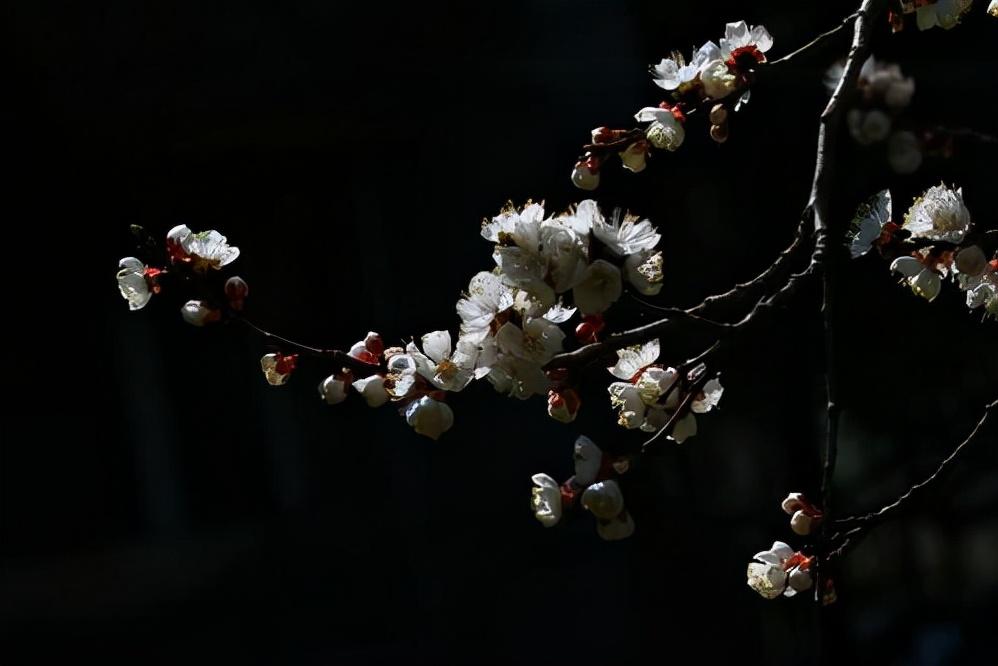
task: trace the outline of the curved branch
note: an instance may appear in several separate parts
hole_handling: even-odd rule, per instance
[[[324,349],[308,346],[267,331],[241,316],[233,319],[242,323],[261,336],[285,349],[289,349],[314,357],[328,359],[338,366],[348,368],[358,377],[366,377],[378,373],[385,373],[385,368],[380,365],[368,363],[356,358],[341,350],[329,349]]]
[[[810,42],[787,55],[769,62],[769,66],[779,65],[788,62],[805,53],[813,49],[822,45],[836,35],[853,24],[861,12],[858,11],[844,18],[839,25],[819,35]]]

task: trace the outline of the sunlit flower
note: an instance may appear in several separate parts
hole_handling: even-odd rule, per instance
[[[857,258],[867,253],[882,236],[885,228],[892,221],[892,200],[889,190],[884,189],[862,203],[858,208],[856,214],[851,222],[849,234],[850,242],[850,253],[853,258]]]
[[[147,278],[148,267],[141,261],[134,257],[127,257],[120,260],[117,275],[117,282],[121,295],[128,303],[129,309],[133,311],[145,307],[153,295],[153,291]]]
[[[770,550],[758,553],[752,558],[758,561],[748,564],[747,575],[748,585],[763,597],[769,599],[774,599],[782,595],[789,597],[810,588],[813,583],[810,574],[814,559],[797,552],[785,543],[776,540]]]
[[[624,271],[629,283],[640,293],[644,295],[657,295],[661,290],[663,285],[662,252],[650,250],[646,250],[627,257],[624,264]]]
[[[445,403],[434,399],[428,396],[423,396],[409,405],[405,411],[405,417],[408,424],[413,427],[416,432],[435,440],[442,434],[452,427],[454,418],[451,408]]]
[[[521,210],[517,210],[511,203],[506,206],[500,214],[483,223],[481,234],[485,239],[501,245],[515,245],[529,252],[536,254],[539,250],[540,239],[539,234],[540,225],[544,218],[544,209],[542,204],[528,203]]]
[[[588,243],[588,234],[579,235],[570,224],[562,222],[562,219],[572,221],[568,218],[556,218],[544,221],[540,227],[541,253],[547,264],[550,281],[556,293],[561,293],[575,286],[581,279],[587,267]]]
[[[690,408],[693,413],[706,413],[718,405],[724,390],[719,380],[715,378],[710,380],[705,383],[699,395],[691,403]]]
[[[998,18],[998,0],[991,0],[987,8],[987,12],[990,16]]]
[[[581,312],[586,315],[602,313],[612,305],[622,295],[622,283],[620,269],[606,260],[598,259],[588,266],[582,279],[573,289],[573,300]]]
[[[932,187],[916,200],[906,214],[903,227],[910,232],[913,238],[925,238],[931,240],[961,243],[971,224],[970,214],[964,203],[961,189],[954,190],[944,185]]]
[[[890,266],[890,270],[901,274],[914,293],[931,302],[937,296],[941,289],[941,280],[940,275],[917,258],[909,256],[903,256],[894,260]]]
[[[738,78],[724,60],[718,59],[708,63],[701,72],[701,79],[706,95],[715,100],[723,99],[738,89]]]
[[[192,325],[200,327],[208,323],[220,320],[221,313],[217,310],[210,307],[204,301],[196,300],[189,300],[181,307],[181,313],[184,321]]]
[[[511,355],[503,355],[498,360],[487,375],[497,392],[521,399],[526,399],[534,395],[545,395],[550,388],[550,380],[539,364]]]
[[[646,404],[643,400],[637,387],[629,382],[614,382],[609,385],[608,390],[611,400],[611,405],[618,410],[618,424],[627,429],[633,429],[640,428],[645,421]]]
[[[657,107],[645,107],[635,114],[635,119],[639,122],[647,122],[651,124],[645,130],[646,139],[656,148],[674,151],[680,147],[685,137],[685,131],[682,124],[671,111]]]
[[[296,366],[298,354],[285,355],[280,353],[270,353],[263,356],[260,361],[262,370],[268,383],[275,386],[281,385],[285,384]]]
[[[328,404],[333,405],[338,404],[346,399],[347,395],[346,391],[347,387],[345,380],[341,377],[336,375],[329,375],[319,386],[319,392],[321,396]],[[288,375],[280,375],[285,380]]]
[[[664,368],[657,366],[651,366],[644,370],[634,383],[643,402],[650,406],[657,405],[664,396],[666,401],[660,406],[672,410],[678,405],[680,397],[679,392],[672,389],[678,378],[678,372],[673,368]]]
[[[543,318],[530,318],[524,321],[523,329],[509,321],[503,325],[496,334],[496,342],[500,351],[539,365],[544,365],[553,358],[555,354],[561,352],[565,333],[556,325]]]
[[[722,59],[727,60],[738,49],[754,47],[761,53],[767,52],[773,46],[773,38],[764,26],[754,26],[750,29],[744,20],[726,24],[725,31],[725,37],[720,40],[719,48]]]
[[[388,402],[390,397],[384,386],[385,378],[379,375],[372,375],[365,378],[356,379],[352,382],[352,386],[364,399],[369,407],[378,407]]]
[[[681,54],[675,53],[671,59],[664,59],[652,69],[654,83],[665,90],[674,90],[694,81],[703,69],[707,63],[720,58],[720,49],[713,41],[709,41],[694,51],[689,63],[686,64]]]
[[[452,349],[451,337],[449,331],[435,331],[422,336],[423,353],[413,343],[409,343],[405,352],[416,361],[417,371],[439,388],[450,391],[460,391],[472,381],[479,351],[477,345],[463,338],[458,339],[456,349]]]
[[[467,297],[460,299],[457,304],[457,312],[461,319],[461,336],[472,342],[479,343],[490,333],[492,324],[497,314],[510,308],[513,303],[513,292],[498,276],[490,272],[479,272],[470,280]]]
[[[657,360],[661,352],[659,340],[656,338],[643,344],[617,350],[618,360],[616,364],[607,369],[612,375],[628,382],[637,378],[638,374]]]
[[[403,353],[393,355],[388,360],[384,386],[387,393],[392,397],[398,399],[409,397],[418,384],[417,362],[411,355]]]
[[[558,523],[562,515],[562,498],[560,486],[553,478],[546,474],[540,473],[532,476],[532,480],[535,485],[532,491],[531,505],[536,519],[545,527],[551,527]]]
[[[240,252],[238,247],[228,246],[226,237],[213,229],[205,232],[189,233],[180,240],[181,249],[189,256],[195,270],[204,271],[211,269],[219,269],[231,263],[238,257]]]
[[[608,247],[615,255],[620,256],[630,255],[653,249],[662,239],[656,228],[648,219],[641,219],[636,216],[625,214],[618,210],[609,222],[600,217],[593,220],[593,235]]]

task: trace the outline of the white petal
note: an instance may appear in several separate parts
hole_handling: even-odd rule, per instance
[[[449,332],[445,330],[431,332],[422,337],[423,352],[436,363],[450,357],[452,348],[451,337]]]
[[[573,455],[575,470],[575,475],[574,479],[577,484],[583,486],[588,486],[594,482],[602,464],[602,450],[586,436],[579,436],[575,442]]]

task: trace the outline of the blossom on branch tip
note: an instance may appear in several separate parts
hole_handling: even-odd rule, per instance
[[[813,583],[810,572],[815,558],[806,556],[799,552],[794,552],[792,548],[785,543],[776,540],[770,550],[757,553],[753,558],[756,562],[749,563],[747,571],[747,582],[750,587],[766,599],[774,599],[782,595],[790,597],[811,587]]]
[[[764,26],[754,26],[750,28],[744,20],[725,24],[725,36],[720,40],[719,47],[721,59],[726,60],[731,57],[736,50],[754,47],[761,53],[767,52],[773,46],[773,38]]]
[[[406,407],[405,413],[406,421],[418,433],[435,440],[442,434],[452,427],[454,419],[452,410],[447,404],[434,399],[429,396],[423,396]]]
[[[218,270],[234,261],[240,254],[239,248],[228,245],[226,237],[214,230],[195,233],[190,231],[186,226],[181,225],[172,229],[168,237],[168,246],[174,259],[191,263],[194,269],[201,272],[205,272],[210,269]]]
[[[154,293],[159,290],[154,278],[160,273],[159,269],[151,269],[138,259],[134,257],[126,257],[120,260],[116,278],[121,295],[127,302],[130,310],[134,311],[141,309],[146,306]]]
[[[656,148],[674,151],[682,145],[685,137],[685,131],[681,122],[672,111],[657,107],[645,107],[635,114],[635,119],[639,122],[646,122],[650,123],[645,132],[646,139]]]
[[[930,188],[920,197],[916,199],[906,214],[902,227],[911,233],[912,238],[918,238],[955,243],[960,243],[971,226],[970,214],[963,201],[962,188],[955,190],[942,184]]]
[[[261,359],[261,368],[268,383],[275,386],[281,385],[285,384],[296,366],[298,354],[285,355],[280,353],[270,353],[265,355]],[[320,385],[320,393],[323,391]]]
[[[458,339],[456,347],[452,349],[451,337],[449,331],[435,331],[422,336],[423,353],[413,343],[409,343],[406,350],[408,355],[415,359],[417,372],[438,387],[445,390],[457,392],[466,387],[473,378],[479,351],[476,344],[462,338]]]

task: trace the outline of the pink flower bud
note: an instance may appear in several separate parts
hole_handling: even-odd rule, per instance
[[[781,505],[783,511],[789,515],[792,515],[803,507],[803,494],[794,492],[796,493],[790,493],[783,501]]]
[[[248,295],[248,285],[245,280],[237,276],[232,276],[226,282],[224,288],[224,292],[232,308],[238,311],[243,309],[245,299]]]
[[[793,532],[799,535],[804,536],[811,534],[816,522],[813,518],[801,510],[797,510],[793,515],[791,519],[791,528]]]
[[[192,325],[200,327],[208,323],[216,321],[220,318],[220,312],[209,307],[203,301],[195,300],[190,300],[182,307],[181,311],[184,321]]]

